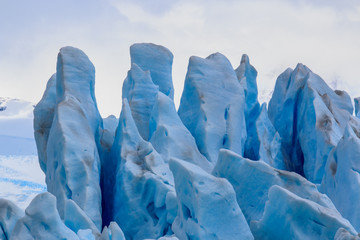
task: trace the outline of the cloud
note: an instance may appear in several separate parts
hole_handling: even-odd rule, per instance
[[[46,81],[55,70],[56,56],[59,48],[66,45],[73,45],[85,51],[93,62],[97,70],[96,94],[101,112],[105,115],[112,113],[117,115],[120,111],[122,82],[130,66],[129,46],[136,42],[152,42],[166,46],[174,53],[174,63],[173,70],[175,90],[175,100],[178,105],[181,94],[189,57],[193,54],[204,58],[214,52],[220,52],[226,55],[235,67],[239,64],[242,54],[247,53],[250,57],[251,62],[259,72],[258,78],[259,92],[273,88],[277,76],[288,67],[295,67],[298,62],[302,62],[330,83],[335,77],[341,79],[348,91],[355,96],[360,94],[356,81],[360,78],[357,68],[360,58],[360,18],[360,3],[350,0],[340,1],[281,0],[269,1],[261,0],[249,1],[189,0],[165,0],[147,1],[143,0],[65,1],[53,1],[37,0],[35,6],[27,1],[16,0],[6,3],[0,3],[0,21],[8,23],[0,27],[1,36],[0,41],[0,75],[1,83],[0,94],[38,101],[41,97]],[[15,5],[22,3],[20,9]]]

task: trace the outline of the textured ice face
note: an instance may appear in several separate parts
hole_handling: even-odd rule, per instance
[[[173,231],[181,239],[225,239],[253,239],[248,225],[236,201],[235,193],[230,183],[226,180],[221,178],[217,178],[207,173],[197,166],[181,160],[171,159],[170,164],[170,168],[174,175],[175,185],[178,201],[178,214],[172,226]]]
[[[0,199],[0,239],[9,239],[12,237],[12,233],[15,226],[18,220],[24,216],[24,211],[22,210],[13,203],[11,201],[4,199]]]
[[[94,93],[95,75],[94,67],[88,58],[81,50],[67,46],[59,51],[57,66],[57,73],[49,81],[43,98],[34,111],[35,117],[34,123],[35,129],[35,134],[39,152],[40,165],[46,173],[46,180],[48,191],[54,194],[57,200],[57,207],[63,219],[66,199],[73,199],[86,213],[100,230],[102,226],[101,209],[100,171],[102,148],[100,142],[102,123],[102,119],[98,111]]]
[[[166,162],[169,162],[170,158],[178,158],[196,164],[208,172],[210,172],[213,166],[199,151],[194,138],[182,122],[176,111],[174,103],[170,98],[160,92],[159,91],[152,112],[150,120],[150,127],[151,137],[150,141],[154,147],[161,155]]]
[[[200,151],[211,163],[215,164],[217,160],[219,149],[224,148],[230,149],[240,154],[243,154],[246,137],[245,108],[245,99],[244,92],[228,59],[220,53],[215,53],[204,59],[197,57],[190,57],[184,88],[178,113],[185,126],[186,126],[194,137]]]
[[[17,222],[13,232],[12,239],[37,239],[41,240],[52,239],[79,239],[75,233],[65,226],[60,217],[56,207],[56,198],[51,194],[46,192],[40,194],[36,197],[33,200],[25,211],[25,215]]]
[[[360,98],[358,97],[356,98],[354,98],[355,110],[355,116],[359,118],[360,118]]]
[[[269,200],[267,201],[264,214],[260,220],[251,222],[251,229],[256,239],[329,239],[333,239],[338,229],[343,228],[347,230],[352,234],[355,234],[356,232],[349,222],[345,219],[337,212],[331,209],[322,206],[312,201],[300,197],[281,187],[275,185],[269,189]]]
[[[292,192],[302,198],[308,199],[330,209],[336,210],[330,199],[324,194],[320,194],[316,186],[299,175],[293,172],[279,170],[271,167],[262,161],[252,161],[241,156],[229,150],[222,149],[219,155],[219,159],[213,171],[213,174],[218,177],[226,178],[231,183],[235,190],[238,203],[249,223],[253,220],[259,220],[263,214],[266,201],[268,201],[268,193],[270,188],[275,185],[280,186]]]
[[[110,204],[113,206],[112,212],[113,218],[119,225],[127,238],[138,239],[143,239],[147,237],[156,238],[165,234],[169,231],[173,218],[172,216],[176,215],[176,206],[175,195],[173,185],[173,178],[168,165],[151,145],[141,137],[131,114],[130,108],[126,99],[124,99],[121,113],[112,152],[112,158],[114,162],[114,184],[106,187],[109,188],[113,187],[113,192],[108,194]]]
[[[360,154],[360,136],[359,132],[360,128],[360,121],[353,117],[347,126],[344,132],[344,135],[335,148],[330,153],[325,167],[325,171],[320,190],[329,196],[340,213],[351,222],[357,231],[360,231],[360,206],[357,204],[353,204],[360,201],[360,196],[359,192],[360,186],[360,160],[359,162]]]
[[[286,168],[291,171],[294,171],[304,176],[313,182],[320,183],[324,173],[324,169],[328,155],[332,148],[337,144],[341,137],[347,122],[353,110],[350,97],[344,92],[331,90],[327,85],[319,76],[313,73],[304,65],[298,64],[295,70],[288,69],[278,77],[272,99],[269,101],[269,116],[280,136],[282,140],[282,146]]]
[[[334,240],[358,240],[360,239],[360,235],[359,234],[355,235],[351,234],[350,232],[343,228],[339,228],[335,235]]]
[[[359,167],[358,163],[360,120],[351,115],[353,110],[349,96],[344,92],[330,89],[322,79],[300,63],[295,70],[289,69],[279,76],[268,110],[257,101],[256,71],[245,54],[235,71],[225,56],[215,53],[204,59],[197,57],[190,57],[180,108],[177,113],[173,100],[173,89],[171,73],[173,55],[166,48],[152,44],[135,44],[130,48],[131,68],[123,85],[123,102],[119,120],[114,116],[104,119],[99,114],[94,93],[95,69],[89,59],[81,50],[70,47],[62,48],[58,56],[57,72],[49,81],[43,97],[35,109],[34,127],[41,168],[46,174],[46,181],[49,193],[39,194],[31,203],[24,213],[8,201],[0,200],[0,238],[23,239],[88,239],[102,240],[147,239],[170,240],[205,239],[349,239],[355,236],[359,226],[359,210],[355,203],[359,201]]]
[[[174,95],[174,92],[172,80],[172,72],[173,54],[166,48],[162,46],[157,45],[150,43],[143,43],[141,44],[135,44],[130,47],[131,63],[136,65],[144,71],[149,71],[151,75],[151,78],[154,84],[158,86],[160,91],[166,95],[173,99]]]
[[[159,87],[155,85],[152,79],[149,71],[144,71],[137,65],[133,63],[127,77],[124,82],[122,92],[122,97],[128,100],[129,105],[131,109],[131,114],[132,114],[137,127],[140,134],[144,140],[149,140],[149,122],[151,113],[156,100],[156,97],[159,90]]]
[[[46,173],[47,156],[46,151],[49,134],[53,120],[56,103],[56,74],[53,74],[51,78],[49,79],[43,96],[39,103],[36,106],[34,110],[34,133],[35,139],[37,143],[37,148],[40,166],[42,170]]]

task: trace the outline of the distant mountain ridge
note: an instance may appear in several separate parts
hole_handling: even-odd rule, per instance
[[[37,194],[46,191],[45,178],[43,173],[40,169],[38,162],[37,151],[33,131],[33,114],[34,104],[28,101],[17,99],[0,97],[0,190],[0,199],[3,198],[11,200],[18,204],[21,208],[25,208]]]
[[[34,104],[28,101],[17,99],[0,97],[0,155],[37,155],[36,145],[34,140],[33,127],[33,114]]]

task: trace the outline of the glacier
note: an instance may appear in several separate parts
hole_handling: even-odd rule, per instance
[[[95,67],[84,52],[74,47],[61,47],[57,60],[56,71],[50,78],[40,102],[35,106],[33,127],[40,169],[45,173],[47,191],[37,195],[24,210],[7,199],[0,198],[0,239],[22,239],[140,240],[281,239],[360,239],[360,207],[360,142],[359,98],[354,98],[354,105],[349,95],[344,91],[331,89],[322,78],[300,63],[295,69],[287,68],[277,79],[269,104],[258,102],[257,71],[246,54],[241,57],[240,65],[235,69],[224,55],[216,53],[204,58],[194,56],[190,57],[179,108],[175,107],[172,74],[173,55],[168,48],[150,43],[137,43],[130,47],[130,67],[122,87],[122,105],[119,116],[102,117],[99,112],[95,95]]]
[[[218,157],[218,153],[221,148],[225,148],[230,149],[243,155],[247,132],[243,130],[246,129],[245,114],[245,96],[243,87],[239,83],[236,74],[229,61],[225,56],[219,53],[215,53],[204,59],[199,57],[190,57],[188,68],[178,113],[182,121],[194,137],[199,150],[208,160],[213,166],[216,162]]]

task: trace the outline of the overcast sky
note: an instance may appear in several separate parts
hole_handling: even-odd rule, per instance
[[[333,87],[347,90],[353,97],[360,96],[360,0],[329,1],[311,0],[272,1],[266,0],[225,1],[216,0],[62,0],[0,0],[0,96],[20,98],[37,103],[42,96],[47,81],[56,70],[57,53],[61,47],[70,45],[82,49],[94,64],[96,69],[96,95],[100,111],[104,117],[110,114],[119,115],[121,106],[121,93],[122,83],[130,67],[129,46],[138,42],[151,42],[166,46],[174,53],[173,77],[175,92],[175,101],[178,106],[183,86],[189,57],[193,55],[205,57],[215,52],[220,52],[227,56],[235,68],[239,65],[242,54],[249,54],[251,64],[258,70],[258,84],[260,94],[271,91],[274,87],[276,77],[288,67],[294,68],[298,62],[304,63]]]

